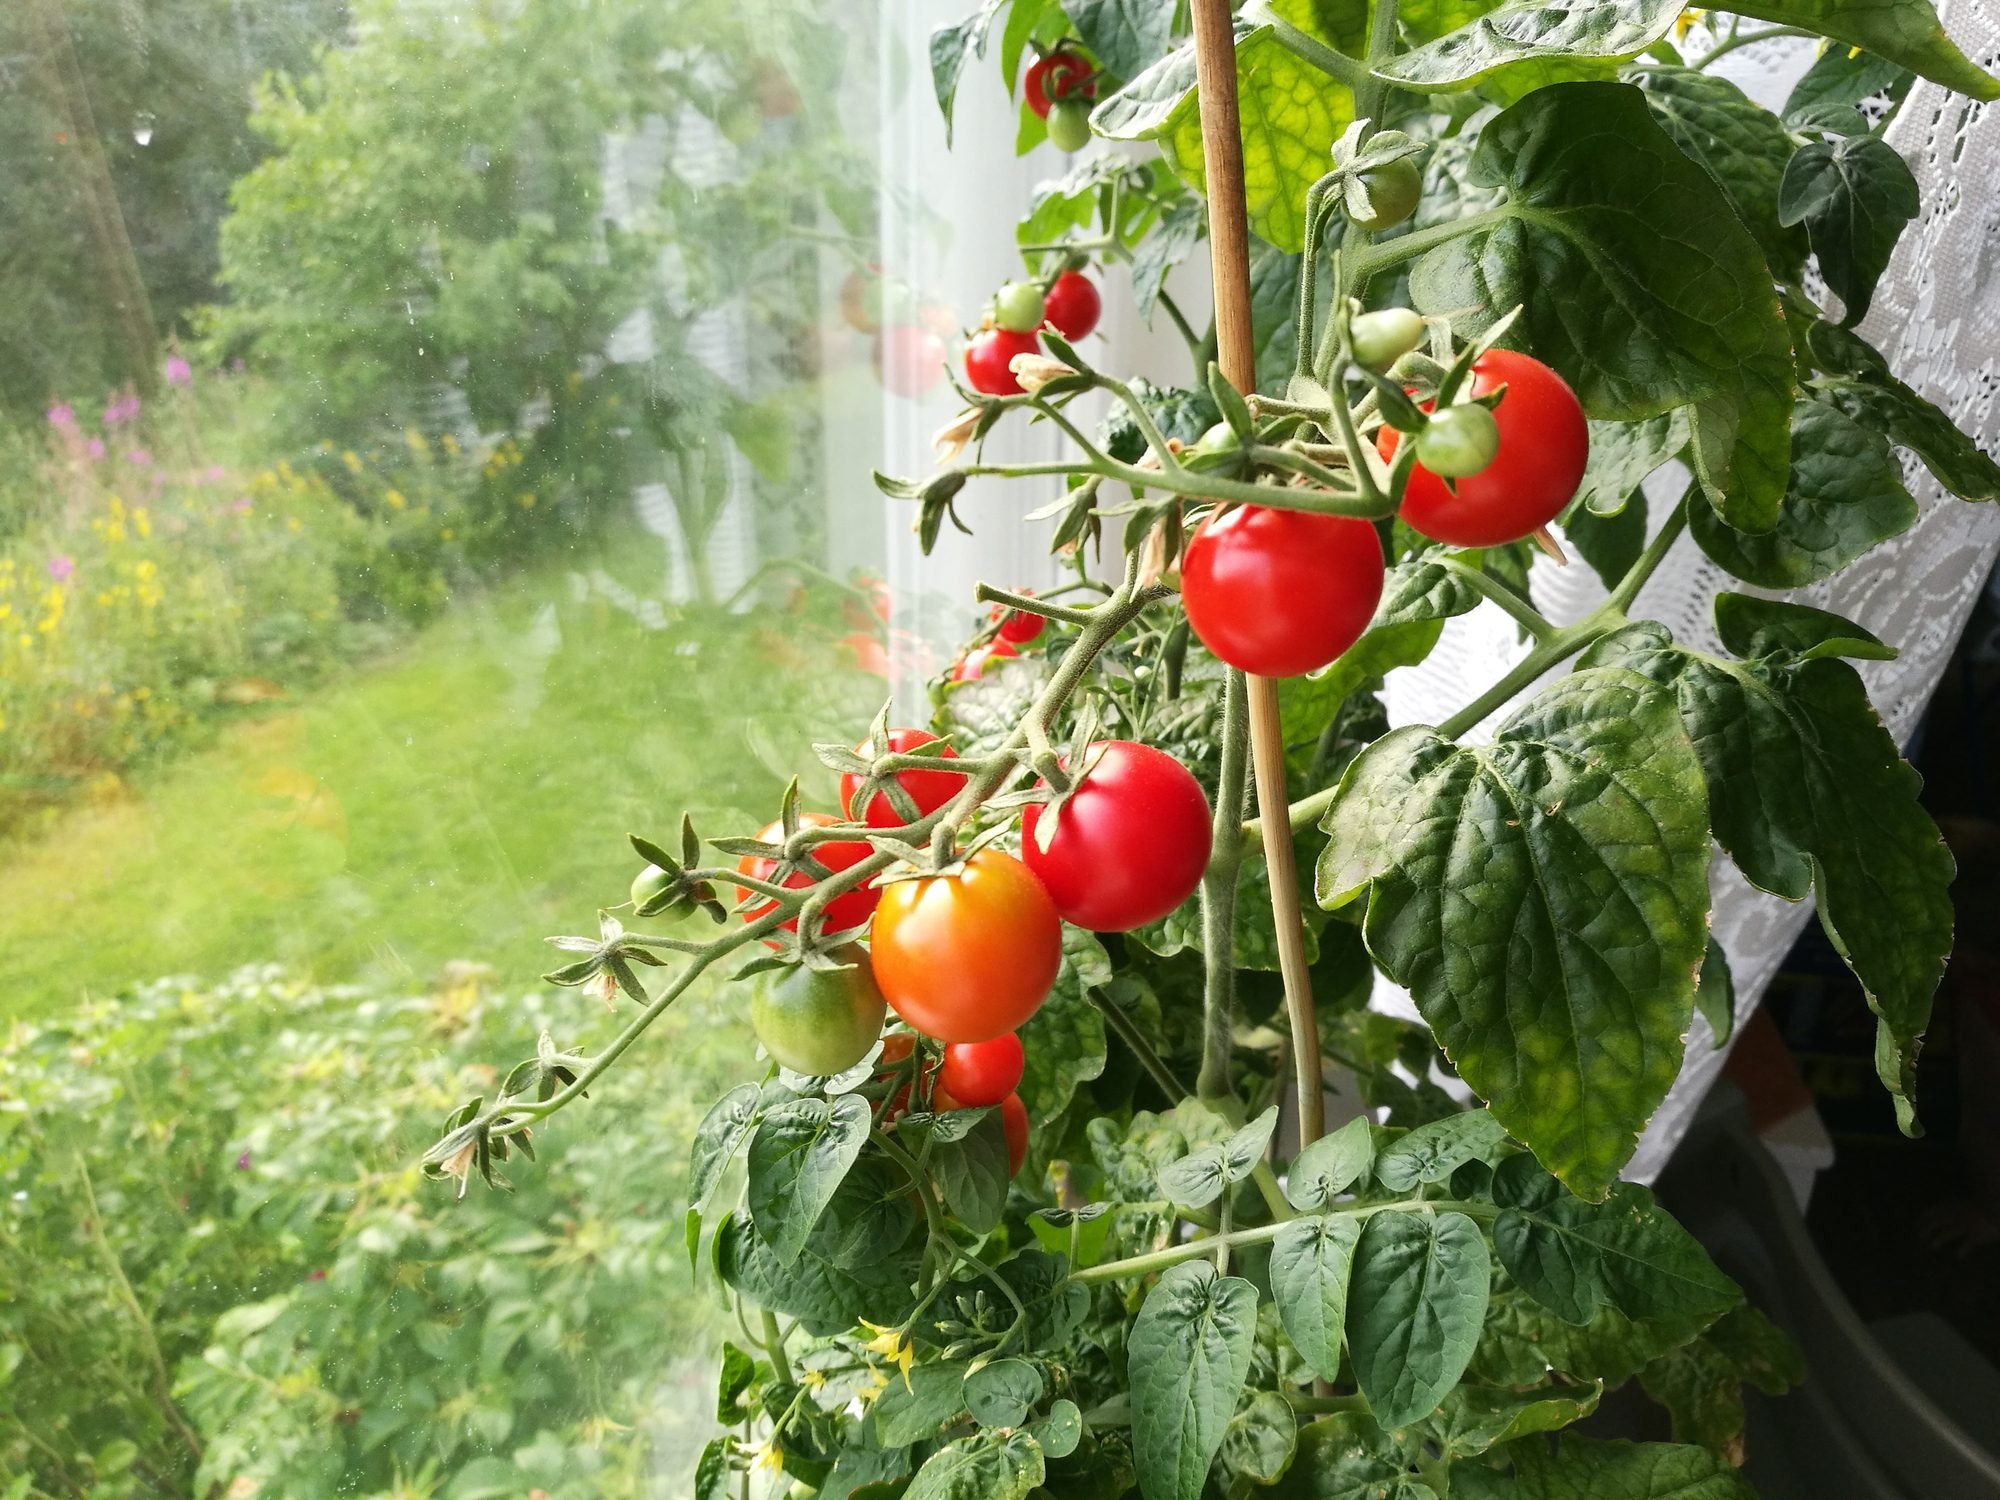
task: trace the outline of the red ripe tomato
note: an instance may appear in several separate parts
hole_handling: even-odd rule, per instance
[[[1009,1177],[1018,1175],[1027,1157],[1030,1133],[1030,1121],[1024,1104],[1016,1094],[1010,1092],[1000,1103],[1000,1114],[1008,1151]]]
[[[1011,609],[1003,605],[995,605],[989,613],[989,619],[998,623],[997,636],[1000,640],[1016,644],[1026,644],[1040,637],[1046,623],[1043,617],[1026,611]]]
[[[1505,349],[1491,349],[1473,364],[1471,394],[1484,396],[1504,383],[1507,388],[1493,414],[1499,433],[1498,453],[1484,469],[1455,481],[1455,496],[1442,480],[1419,465],[1410,472],[1401,510],[1402,519],[1422,535],[1451,545],[1473,547],[1497,546],[1524,538],[1559,516],[1577,491],[1587,462],[1589,438],[1587,422],[1575,393],[1555,371],[1532,357]],[[1400,434],[1385,426],[1377,435],[1378,450],[1386,459],[1394,454]]]
[[[890,676],[890,663],[886,650],[874,634],[863,631],[849,633],[839,638],[838,644],[851,655],[855,664],[861,671],[886,679]]]
[[[822,925],[825,932],[838,932],[861,926],[868,921],[882,892],[865,884],[837,896],[827,907]],[[811,857],[831,874],[847,869],[869,857],[872,851],[866,843],[841,841],[814,846]],[[746,854],[737,860],[738,873],[768,882],[775,877],[777,861]],[[742,893],[757,903],[742,910],[745,923],[759,919],[775,907],[776,902],[746,890]],[[781,883],[787,888],[801,888],[814,884],[814,876],[796,867]],[[783,824],[775,821],[757,835],[762,842],[778,843],[783,839]],[[799,820],[802,826],[825,826],[837,821],[823,813],[804,813]],[[780,924],[783,930],[797,931],[796,915]]]
[[[1024,98],[1030,109],[1040,118],[1046,119],[1052,102],[1073,96],[1086,99],[1094,96],[1096,91],[1093,71],[1089,62],[1078,54],[1066,51],[1055,51],[1035,60],[1026,71],[1023,88]]]
[[[1061,923],[1051,899],[1036,876],[1019,859],[989,848],[975,853],[956,874],[915,877],[883,888],[871,930],[872,965],[876,981],[888,1003],[915,1029],[946,1043],[987,1041],[1017,1029],[1039,1008],[1055,979],[1061,962]]]
[[[1183,598],[1190,625],[1206,647],[1224,662],[1257,676],[1284,677],[1310,672],[1328,664],[1353,645],[1366,628],[1380,599],[1386,567],[1374,526],[1357,519],[1246,505],[1203,523],[1189,543],[1183,567]]]
[[[1211,810],[1199,783],[1178,760],[1158,749],[1130,741],[1099,741],[1090,746],[1081,783],[1061,810],[1045,851],[1036,832],[1045,807],[1030,804],[1022,819],[1023,860],[1043,882],[1063,919],[1093,931],[1126,931],[1165,916],[1195,892],[1208,863],[1212,835]]]
[[[997,1105],[1018,1086],[1024,1070],[1024,1049],[1017,1035],[1009,1033],[985,1042],[952,1044],[945,1048],[937,1083],[952,1099],[967,1107],[985,1107]]]
[[[962,772],[910,770],[897,773],[896,780],[909,794],[921,818],[938,809],[956,797],[967,779]],[[873,827],[890,828],[902,826],[907,820],[897,813],[887,792],[877,792],[868,804],[865,819],[858,815],[852,803],[864,777],[853,773],[842,773],[839,786],[840,803],[850,821],[864,821]],[[908,754],[937,742],[938,736],[918,729],[894,729],[889,732],[887,745],[880,753]],[[940,754],[943,759],[956,759],[956,752],[947,745]],[[871,754],[868,745],[856,746],[858,754]]]
[[[1045,298],[1043,319],[1068,341],[1076,342],[1095,330],[1101,314],[1102,300],[1096,285],[1080,272],[1068,271],[1056,278]]]
[[[980,680],[987,667],[997,660],[1019,657],[1019,653],[1013,644],[1003,637],[966,653],[952,669],[950,676],[951,682],[972,682]]]
[[[918,399],[934,389],[942,379],[948,351],[942,339],[929,329],[911,324],[898,324],[883,329],[874,344],[874,361],[883,386],[893,394],[908,399]]]
[[[1040,346],[1035,332],[1018,333],[995,327],[984,329],[972,337],[965,350],[964,365],[968,383],[977,391],[991,395],[1009,395],[1022,393],[1022,388],[1010,365],[1011,360],[1018,355],[1040,353]]]

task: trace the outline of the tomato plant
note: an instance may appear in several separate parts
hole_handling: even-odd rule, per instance
[[[1183,595],[1190,625],[1208,648],[1229,665],[1261,676],[1284,677],[1315,671],[1348,650],[1369,626],[1382,593],[1385,561],[1374,528],[1362,520],[1247,505],[1204,522],[1188,545],[1183,571]]]
[[[1046,889],[1022,861],[992,849],[973,854],[959,871],[898,881],[884,888],[870,931],[874,978],[890,1006],[917,1031],[943,1042],[985,1042],[1019,1028],[1041,1005],[1055,979],[1061,956],[1060,921]]]
[[[1040,346],[1036,334],[1031,331],[1016,332],[1000,327],[990,327],[977,332],[966,345],[964,363],[967,380],[974,390],[991,395],[1017,394],[1022,389],[1010,363],[1015,357],[1039,353]]]
[[[934,331],[916,324],[899,324],[882,328],[873,349],[874,364],[885,388],[893,394],[910,399],[920,398],[936,388],[943,380],[946,357],[945,343]]]
[[[837,896],[827,907],[826,925],[829,932],[858,928],[870,920],[879,893],[863,886]],[[868,857],[870,850],[864,842],[836,841],[814,845],[810,859],[829,873],[850,869]],[[736,863],[737,874],[768,883],[776,880],[780,861],[764,856],[744,855]],[[776,900],[760,899],[753,892],[744,890],[741,914],[743,922],[752,924],[776,909]],[[815,873],[802,865],[792,868],[778,884],[791,889],[805,889],[815,884]],[[826,827],[837,821],[827,814],[810,812],[800,815],[801,827]],[[783,823],[775,822],[762,829],[756,837],[764,843],[777,843],[784,837]],[[796,931],[796,917],[787,917],[780,925],[785,931]],[[662,887],[656,867],[650,884],[656,896]],[[634,897],[637,901],[639,882],[649,879],[644,872],[634,884]]]
[[[1161,919],[1194,893],[1210,860],[1211,808],[1198,782],[1178,760],[1156,748],[1128,741],[1094,742],[1085,753],[1076,786],[1061,805],[1052,835],[1044,842],[1040,827],[1044,808],[1030,804],[1022,821],[1022,858],[1046,886],[1062,919],[1079,927],[1106,932],[1125,931]]]
[[[906,794],[915,819],[926,816],[949,803],[964,786],[963,772],[914,768],[897,771],[892,780]],[[843,772],[839,784],[839,802],[848,819],[858,819],[878,828],[893,828],[911,820],[899,815],[893,795],[886,790],[877,791],[867,802],[865,815],[857,813],[854,803],[864,778],[852,772]],[[912,727],[889,730],[882,747],[887,754],[909,755],[939,743],[938,736]],[[934,752],[939,762],[956,759],[956,752],[950,745],[942,745]]]
[[[1470,392],[1475,398],[1505,388],[1492,414],[1492,434],[1480,433],[1473,441],[1480,450],[1494,449],[1487,461],[1466,469],[1450,488],[1423,464],[1424,440],[1419,438],[1417,465],[1411,472],[1400,513],[1405,521],[1424,536],[1459,546],[1478,547],[1501,545],[1524,538],[1558,517],[1575,496],[1587,463],[1589,436],[1585,415],[1573,391],[1554,371],[1534,358],[1504,349],[1492,349],[1473,362]],[[1385,458],[1395,454],[1399,435],[1386,426],[1378,443]]]
[[[1019,1036],[1010,1033],[981,1042],[955,1043],[945,1046],[937,1084],[962,1105],[976,1107],[998,1105],[1017,1088],[1023,1074],[1025,1055]]]
[[[1852,662],[1892,650],[1858,622],[1770,593],[1836,575],[1916,516],[1898,447],[1965,500],[2000,500],[2000,468],[1853,330],[1911,202],[1893,145],[1853,107],[1872,95],[1893,115],[1914,73],[1983,98],[2000,94],[1914,0],[1862,37],[1838,6],[1677,49],[1673,12],[1521,0],[1507,14],[1433,15],[1383,0],[1365,29],[1300,6],[1234,27],[1218,0],[1059,5],[998,0],[931,37],[933,84],[946,111],[973,60],[996,55],[1010,85],[1031,50],[1020,141],[1080,155],[1027,209],[1016,287],[1042,288],[1048,355],[1013,374],[1036,335],[987,327],[967,352],[968,399],[929,474],[876,477],[931,549],[971,480],[1018,479],[1067,579],[1039,596],[981,586],[978,643],[931,685],[932,729],[959,748],[951,773],[907,765],[883,718],[858,751],[845,728],[813,746],[855,799],[900,777],[962,775],[951,799],[868,800],[867,839],[785,815],[793,847],[861,849],[709,941],[632,935],[608,914],[550,980],[643,1004],[616,1052],[714,964],[761,937],[804,966],[824,957],[838,904],[877,887],[868,972],[902,1029],[832,1079],[746,1072],[696,1132],[689,1239],[756,1346],[724,1364],[744,1429],[709,1443],[696,1491],[723,1495],[761,1464],[822,1493],[1120,1500],[1435,1494],[1742,1497],[1743,1385],[1776,1392],[1802,1375],[1798,1351],[1646,1189],[1624,1178],[1690,1047],[1727,1037],[1740,1009],[1710,925],[1711,860],[1816,913],[1874,1008],[1886,1113],[1915,1130],[1915,1056],[1951,937],[1950,859]],[[538,1057],[451,1116],[426,1165],[464,1184],[577,1099],[608,1059],[553,1083]],[[1119,376],[1075,350],[1064,278],[1109,269],[1187,345],[1185,384]],[[1426,660],[1450,620],[1479,609],[1520,628],[1519,657],[1435,723],[1389,728],[1383,681]],[[1712,599],[1713,651],[1631,613],[1672,550],[1691,546],[1744,585]],[[1835,36],[1781,118],[1707,70],[1718,55],[1822,25]],[[639,839],[647,914],[715,912],[727,876],[685,820],[679,852]],[[1553,522],[1606,583],[1604,603],[1558,626],[1526,540]],[[1628,1382],[1667,1406],[1672,1443],[1611,1444],[1572,1428]],[[1218,316],[1204,329],[1173,298],[1167,273],[1209,233]],[[980,446],[1001,423],[1039,423],[1065,444],[1054,461],[995,462]],[[1365,1006],[1377,979],[1407,995],[1415,1020]],[[1025,324],[1033,297],[1010,288],[996,318]],[[1328,1085],[1361,1112],[1328,1133]],[[1092,142],[1160,142],[1157,160]],[[1033,639],[1031,664],[983,675]],[[713,1201],[740,1154],[741,1193]]]
[[[1102,298],[1095,284],[1081,272],[1072,270],[1061,273],[1050,286],[1044,302],[1043,317],[1058,333],[1071,342],[1079,341],[1095,330],[1101,316]]]
[[[866,951],[850,944],[831,955],[845,967],[822,969],[794,963],[753,977],[750,1016],[757,1039],[775,1061],[799,1074],[836,1075],[864,1059],[876,1044],[886,1015],[886,1004],[873,979]]]

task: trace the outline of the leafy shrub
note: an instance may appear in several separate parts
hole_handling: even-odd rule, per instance
[[[434,995],[407,997],[303,986],[273,968],[246,969],[216,987],[163,979],[45,1026],[17,1026],[0,1048],[0,1471],[31,1474],[41,1491],[99,1496],[396,1494],[597,1496],[642,1494],[647,1474],[691,1460],[710,1394],[687,1391],[683,1356],[720,1332],[715,1305],[690,1297],[677,1196],[699,1095],[632,1076],[601,1096],[597,1129],[558,1144],[564,1174],[457,1205],[425,1187],[412,1163],[421,1142],[408,1125],[464,1090],[491,1088],[491,1071],[455,1061],[470,1048],[522,1052],[576,1008],[575,995],[486,996],[476,969],[460,965]],[[717,1024],[697,1007],[687,1016],[681,1079],[703,1075]]]

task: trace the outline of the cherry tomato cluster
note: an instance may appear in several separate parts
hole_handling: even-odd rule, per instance
[[[1046,326],[1073,343],[1095,330],[1102,312],[1102,297],[1094,282],[1077,270],[1066,270],[1045,287],[1033,281],[1009,282],[997,292],[986,324],[968,342],[964,356],[965,377],[974,390],[991,395],[1012,395],[1023,390],[1011,366],[1014,357],[1041,353],[1039,331]]]
[[[1209,651],[1230,665],[1260,676],[1283,677],[1317,671],[1350,649],[1369,625],[1383,590],[1386,563],[1376,527],[1367,521],[1247,504],[1207,518],[1190,539],[1183,562],[1182,594],[1190,626]],[[1533,535],[1562,513],[1580,486],[1588,451],[1588,425],[1574,392],[1553,370],[1528,355],[1492,348],[1473,361],[1467,401],[1435,416],[1420,437],[1402,501],[1400,517],[1419,534],[1457,547],[1494,547]],[[1401,434],[1385,425],[1375,439],[1385,462],[1395,455]],[[1480,398],[1500,395],[1490,412]]]
[[[1065,152],[1076,152],[1090,140],[1089,112],[1097,94],[1098,82],[1095,68],[1086,57],[1064,45],[1038,58],[1027,69],[1022,90],[1027,107],[1046,123],[1049,141]]]
[[[947,339],[955,330],[955,321],[949,309],[939,302],[918,296],[898,279],[886,275],[878,264],[851,272],[843,282],[838,298],[842,316],[851,328],[872,338],[871,358],[883,387],[899,397],[917,400],[940,385],[948,359]]]

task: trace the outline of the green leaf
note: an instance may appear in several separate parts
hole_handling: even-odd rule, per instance
[[[1399,1428],[1430,1414],[1462,1375],[1478,1343],[1490,1290],[1491,1264],[1485,1240],[1473,1220],[1461,1213],[1380,1212],[1369,1217],[1356,1244],[1351,1277],[1347,1333],[1355,1378],[1377,1422],[1387,1429]]]
[[[1576,505],[1605,516],[1619,514],[1647,477],[1680,454],[1688,442],[1688,421],[1686,411],[1679,409],[1634,422],[1594,421],[1589,422],[1589,450],[1584,476],[1578,491]]]
[[[986,1430],[956,1441],[939,1450],[923,1465],[902,1500],[1024,1500],[1046,1477],[1044,1458],[1039,1445],[1027,1433]]]
[[[732,1287],[771,1311],[805,1320],[809,1331],[825,1334],[852,1327],[858,1317],[891,1327],[908,1314],[915,1300],[911,1287],[917,1269],[916,1255],[902,1253],[852,1268],[838,1267],[806,1251],[789,1264],[777,1257],[759,1235],[750,1217],[731,1214],[717,1230],[713,1252],[720,1275]]]
[[[1366,1175],[1374,1158],[1374,1140],[1369,1119],[1359,1116],[1337,1130],[1311,1143],[1292,1161],[1286,1179],[1286,1195],[1296,1208],[1308,1212],[1324,1207]]]
[[[1057,0],[1010,0],[1007,19],[1003,32],[1000,51],[1002,77],[1011,95],[1016,85],[1020,61],[1032,39],[1048,40],[1047,32],[1067,26]],[[1023,112],[1032,115],[1023,104]]]
[[[1133,1454],[1145,1500],[1198,1500],[1249,1371],[1256,1334],[1257,1291],[1248,1280],[1221,1276],[1207,1261],[1187,1261],[1169,1267],[1149,1293],[1131,1329],[1127,1345],[1127,1366],[1131,1389]]]
[[[730,1342],[725,1341],[718,1376],[716,1421],[726,1427],[738,1424],[754,1413],[755,1403],[745,1399],[757,1379],[756,1363],[751,1356]]]
[[[1206,219],[1203,204],[1197,199],[1185,196],[1165,211],[1154,229],[1143,238],[1133,251],[1130,272],[1135,306],[1140,318],[1150,325],[1158,298],[1168,272],[1192,253],[1202,234]]]
[[[1470,87],[1510,64],[1573,59],[1622,59],[1635,56],[1665,36],[1680,12],[1675,0],[1604,0],[1590,4],[1565,3],[1559,0],[1509,0],[1455,30],[1392,58],[1375,71],[1381,76],[1426,92]]]
[[[1506,1132],[1489,1110],[1469,1110],[1416,1127],[1384,1147],[1374,1165],[1375,1178],[1384,1188],[1397,1193],[1407,1192],[1420,1184],[1447,1180],[1459,1167],[1472,1160],[1492,1160],[1495,1151],[1504,1141]]]
[[[1273,1105],[1225,1141],[1206,1146],[1163,1167],[1159,1174],[1160,1191],[1172,1202],[1198,1208],[1216,1200],[1227,1187],[1248,1178],[1261,1161],[1277,1123],[1278,1109]]]
[[[1700,769],[1671,697],[1626,673],[1579,672],[1555,683],[1508,721],[1491,747],[1463,750],[1421,726],[1392,731],[1362,753],[1349,768],[1323,824],[1331,839],[1318,871],[1319,902],[1335,907],[1370,889],[1363,934],[1380,967],[1408,989],[1462,1079],[1490,1105],[1499,1123],[1581,1193],[1603,1195],[1636,1144],[1637,1135],[1678,1072],[1706,930],[1708,834]]]
[[[1063,0],[1063,8],[1086,46],[1109,72],[1120,78],[1134,79],[1161,57],[1171,46],[1176,0]]]
[[[726,1436],[712,1438],[703,1448],[699,1457],[694,1478],[694,1500],[735,1500],[735,1478],[729,1463],[731,1439]]]
[[[871,1123],[870,1103],[859,1095],[847,1094],[831,1101],[818,1098],[794,1099],[767,1112],[752,1137],[749,1153],[748,1207],[761,1235],[780,1261],[796,1260],[816,1224],[865,1146]]]
[[[987,1427],[1012,1427],[1020,1425],[1041,1397],[1044,1387],[1042,1376],[1034,1365],[1023,1359],[1009,1358],[996,1361],[970,1373],[964,1379],[965,1404],[976,1421]]]
[[[1316,1374],[1326,1381],[1338,1380],[1352,1262],[1363,1224],[1356,1215],[1297,1218],[1284,1224],[1272,1246],[1269,1273],[1273,1299],[1287,1335]]]
[[[1699,1329],[1742,1301],[1741,1289],[1718,1269],[1695,1239],[1655,1204],[1648,1189],[1620,1182],[1602,1203],[1590,1203],[1573,1195],[1530,1159],[1520,1155],[1503,1164],[1493,1178],[1493,1199],[1501,1210],[1493,1225],[1493,1244],[1504,1268],[1518,1286],[1570,1323],[1588,1324],[1602,1305],[1630,1319]]]
[[[879,1486],[896,1485],[889,1493],[900,1497],[902,1487],[896,1483],[910,1478],[912,1463],[909,1448],[848,1447],[842,1450],[818,1492],[823,1500],[855,1500],[859,1497],[881,1496],[884,1492]],[[738,1500],[733,1493],[726,1500]]]
[[[1908,164],[1885,140],[1866,134],[1807,143],[1792,156],[1785,170],[1777,204],[1781,224],[1804,226],[1824,280],[1845,306],[1843,326],[1851,326],[1865,317],[1875,286],[1905,228],[1921,209],[1918,187]]]
[[[770,1097],[756,1084],[744,1083],[733,1088],[709,1110],[697,1128],[690,1155],[689,1178],[689,1202],[692,1210],[704,1208],[731,1160],[760,1117],[760,1107],[786,1097],[782,1090],[773,1090]]]
[[[1695,996],[1696,1009],[1708,1024],[1718,1048],[1724,1046],[1732,1034],[1735,1022],[1735,994],[1732,976],[1726,954],[1720,944],[1711,936],[1698,978]]]
[[[1408,1458],[1368,1415],[1360,1413],[1344,1413],[1307,1424],[1297,1430],[1295,1459],[1283,1479],[1270,1492],[1270,1500],[1434,1500],[1436,1491],[1415,1481]]]
[[[1752,884],[1792,901],[1814,893],[1823,927],[1863,987],[1880,1021],[1877,1067],[1908,1130],[1915,1052],[1952,939],[1952,857],[1917,797],[1921,782],[1877,717],[1856,670],[1839,659],[1727,661],[1676,647],[1663,625],[1631,626],[1594,646],[1585,661],[1617,663],[1672,688],[1706,774],[1714,834]]]
[[[1543,1387],[1519,1392],[1462,1384],[1446,1395],[1437,1412],[1417,1429],[1422,1439],[1435,1444],[1445,1459],[1456,1461],[1524,1436],[1554,1431],[1587,1417],[1596,1409],[1603,1389],[1595,1381],[1586,1387]]]
[[[1023,1076],[1016,1090],[1037,1128],[1061,1118],[1078,1084],[1099,1078],[1107,1058],[1105,1021],[1088,992],[1110,982],[1112,971],[1103,947],[1092,934],[1065,924],[1062,935],[1063,962],[1049,996],[1018,1032],[1025,1054]]]
[[[1246,201],[1251,229],[1278,249],[1294,253],[1302,248],[1304,193],[1326,169],[1334,139],[1354,119],[1352,94],[1281,45],[1270,26],[1239,27],[1236,58],[1244,154]],[[1097,133],[1116,140],[1156,140],[1177,174],[1198,192],[1205,192],[1205,168],[1201,144],[1193,48],[1190,42],[1168,55],[1097,106],[1091,121]]]
[[[1930,0],[1733,0],[1728,9],[1736,14],[1786,25],[1799,26],[1866,50],[1974,99],[2000,98],[2000,81],[1971,63],[1948,37]]]
[[[1906,531],[1915,522],[1919,509],[1905,488],[1887,439],[1825,400],[1800,400],[1793,408],[1793,445],[1787,498],[1774,529],[1755,535],[1735,529],[1699,498],[1690,502],[1690,531],[1705,553],[1734,576],[1769,588],[1799,587],[1839,572],[1882,541]]]
[[[1297,1422],[1289,1403],[1275,1391],[1248,1391],[1226,1427],[1215,1464],[1227,1495],[1254,1493],[1253,1487],[1267,1486],[1277,1481],[1288,1469],[1295,1453]]]
[[[1620,83],[1582,81],[1541,89],[1487,123],[1466,171],[1474,185],[1509,189],[1496,221],[1426,253],[1411,270],[1412,299],[1427,313],[1481,307],[1481,318],[1457,323],[1468,334],[1522,303],[1521,336],[1576,389],[1588,416],[1633,421],[1694,403],[1697,472],[1736,524],[1750,528],[1772,525],[1783,497],[1794,377],[1790,341],[1762,252],[1715,181],[1660,129],[1639,90]],[[1594,308],[1588,320],[1574,316],[1579,305]]]
[[[1910,70],[1864,51],[1838,46],[1824,48],[1793,88],[1780,114],[1787,124],[1811,111],[1837,107],[1855,108],[1876,96],[1885,96],[1890,102],[1899,103],[1915,80]]]
[[[1059,1460],[1067,1458],[1076,1451],[1083,1435],[1083,1425],[1080,1412],[1075,1403],[1065,1398],[1056,1400],[1045,1415],[1029,1425],[1028,1431],[1036,1440],[1047,1457]]]
[[[1622,1500],[1756,1500],[1756,1493],[1728,1462],[1700,1448],[1658,1443],[1603,1442],[1565,1433],[1553,1446],[1537,1438],[1520,1443],[1508,1450],[1516,1465],[1511,1480],[1492,1470],[1466,1465],[1453,1468],[1452,1500]]]
[[[1677,145],[1716,179],[1744,225],[1760,244],[1773,275],[1782,281],[1797,281],[1802,274],[1807,248],[1804,234],[1797,227],[1780,223],[1778,209],[1781,182],[1794,149],[1792,138],[1771,112],[1750,100],[1735,84],[1715,74],[1656,64],[1630,71],[1630,80],[1644,90],[1656,120]]]
[[[986,1234],[998,1227],[1004,1211],[1011,1178],[1004,1128],[998,1110],[989,1110],[966,1135],[959,1139],[937,1142],[930,1156],[930,1170],[951,1213],[976,1234]]]
[[[1914,452],[1944,489],[1968,501],[2000,501],[2000,464],[1981,450],[1939,408],[1884,370],[1878,374],[1817,381],[1817,395],[1866,430],[1883,433],[1896,445]]]
[[[1635,491],[1628,502],[1613,514],[1599,514],[1583,506],[1573,505],[1560,521],[1562,539],[1570,545],[1596,573],[1608,591],[1614,588],[1643,553],[1647,539],[1649,507],[1643,490]]]
[[[1006,0],[984,0],[979,9],[957,22],[940,26],[931,33],[928,51],[934,91],[945,125],[947,146],[951,139],[955,98],[968,58],[974,55],[983,56],[992,21]]]
[[[934,1439],[943,1427],[959,1420],[968,1407],[964,1387],[968,1364],[957,1360],[914,1364],[906,1381],[892,1377],[871,1408],[876,1443],[891,1449]]]
[[[1515,1287],[1494,1294],[1469,1373],[1479,1380],[1513,1387],[1543,1382],[1551,1369],[1584,1381],[1601,1381],[1608,1387],[1618,1386],[1658,1356],[1691,1340],[1702,1331],[1699,1323],[1683,1318],[1659,1322],[1635,1322],[1604,1306],[1587,1326],[1570,1324]]]
[[[1861,626],[1837,614],[1800,604],[1723,591],[1714,598],[1713,613],[1718,635],[1724,646],[1738,657],[1753,658],[1784,653],[1806,661],[1828,656],[1870,660],[1894,660],[1899,653]]]
[[[1250,255],[1251,312],[1257,388],[1261,391],[1282,391],[1293,369],[1297,347],[1296,308],[1302,256],[1279,249],[1261,238],[1251,242]]]

